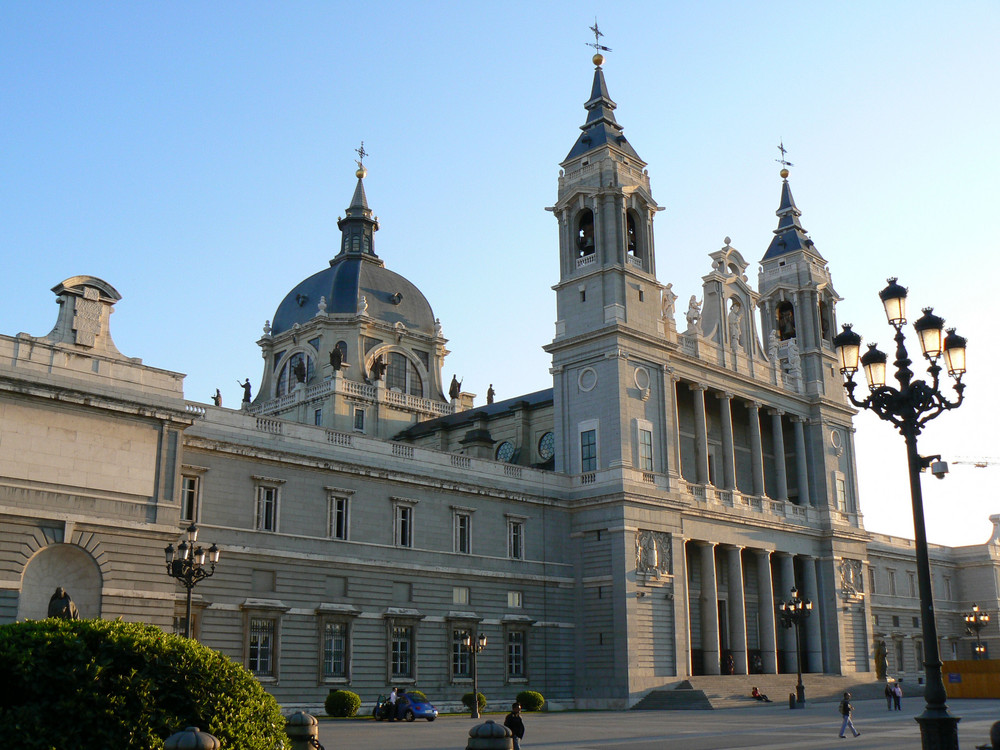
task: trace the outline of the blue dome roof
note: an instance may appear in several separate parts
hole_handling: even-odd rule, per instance
[[[356,314],[362,295],[366,299],[368,316],[393,325],[399,321],[409,329],[430,335],[435,334],[435,320],[430,306],[423,294],[407,279],[385,268],[378,259],[342,254],[332,261],[329,267],[302,281],[288,293],[275,312],[271,325],[271,335],[278,335],[292,328],[296,323],[304,325],[316,316],[320,298],[325,297],[327,314]]]

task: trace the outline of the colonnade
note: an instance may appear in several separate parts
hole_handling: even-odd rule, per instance
[[[714,394],[717,399],[722,435],[721,455],[722,459],[721,489],[733,491],[737,489],[735,450],[733,423],[733,401],[736,394],[720,391]],[[692,390],[694,407],[696,484],[707,485],[710,481],[706,394],[708,385],[696,383],[687,385]],[[756,401],[747,401],[751,461],[752,495],[765,496],[764,450],[760,421],[760,412],[763,404]],[[772,450],[775,457],[774,500],[788,501],[788,483],[785,463],[784,410],[777,408],[766,408],[771,418]],[[795,454],[796,483],[798,488],[797,504],[811,505],[805,431],[806,417],[794,415],[789,418],[793,426]]]
[[[688,639],[693,655],[700,654],[700,663],[691,663],[692,673],[715,674],[728,673],[730,656],[733,674],[777,673],[780,665],[783,672],[796,672],[795,629],[782,628],[776,614],[778,601],[790,599],[792,587],[798,587],[801,596],[813,602],[813,612],[802,627],[802,672],[822,672],[824,668],[821,637],[822,603],[819,597],[817,561],[814,557],[731,544],[721,544],[699,540],[687,540],[689,559],[697,558],[700,571],[700,581],[696,599],[689,566],[687,585],[692,612],[698,607],[700,632],[693,632],[692,617],[688,619]],[[756,593],[755,600],[748,601],[745,589],[745,558],[752,558],[756,575],[751,586]],[[719,569],[725,565],[727,583],[724,594],[719,591]],[[720,618],[720,602],[725,602],[725,618]],[[748,623],[755,623],[756,633],[748,633]],[[747,647],[751,640],[757,644],[756,650]],[[760,661],[750,658],[751,649]],[[752,607],[756,616],[748,617]],[[779,653],[784,655],[779,665]]]

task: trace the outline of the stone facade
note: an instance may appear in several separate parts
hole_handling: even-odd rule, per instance
[[[645,165],[617,126],[601,67],[597,67],[584,131],[562,165],[555,206],[560,261],[551,389],[479,407],[457,382],[445,390],[441,372],[447,344],[426,300],[411,283],[388,270],[373,250],[377,223],[368,207],[361,168],[336,259],[287,294],[258,342],[266,363],[257,396],[236,409],[184,401],[181,375],[147,367],[115,349],[107,322],[119,294],[100,278],[73,277],[54,288],[61,310],[49,336],[0,336],[0,621],[40,617],[55,586],[67,587],[85,617],[121,617],[175,628],[184,614],[184,592],[163,571],[163,548],[193,523],[224,551],[217,571],[194,589],[194,635],[250,667],[286,707],[318,707],[329,689],[346,685],[370,702],[390,684],[418,687],[446,707],[472,689],[472,662],[459,643],[466,632],[489,637],[478,662],[479,684],[494,706],[534,688],[556,705],[590,708],[623,707],[694,674],[795,672],[795,638],[776,622],[775,605],[795,587],[816,606],[803,631],[803,671],[875,677],[874,649],[885,640],[891,673],[916,678],[920,649],[912,542],[866,533],[859,510],[852,423],[831,346],[838,301],[830,269],[803,228],[784,172],[774,239],[762,258],[757,290],[748,283],[748,263],[730,241],[709,256],[701,294],[678,311],[671,287],[657,281],[653,222],[658,209]],[[1000,603],[1000,520],[986,545],[931,550],[943,656],[970,655],[959,615],[974,602],[994,613]]]

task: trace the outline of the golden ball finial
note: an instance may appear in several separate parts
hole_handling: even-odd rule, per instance
[[[783,168],[780,172],[780,176],[784,179],[786,179],[789,175],[789,171],[787,168]]]
[[[599,67],[603,65],[604,60],[604,56],[598,52],[592,57],[594,65]]]
[[[367,174],[367,169],[362,166],[358,166],[360,167],[356,170],[356,177],[360,179],[364,179]]]

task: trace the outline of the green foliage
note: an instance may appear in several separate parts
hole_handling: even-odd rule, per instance
[[[427,701],[426,695],[422,692],[418,690],[414,690],[408,689],[405,694],[413,696],[420,700]]]
[[[463,695],[461,700],[464,705],[471,710],[473,705],[473,693],[470,692]],[[477,693],[479,710],[481,711],[486,708],[487,702],[485,695],[481,692]]]
[[[342,690],[331,690],[328,695],[325,701],[325,708],[326,712],[329,716],[340,717],[352,717],[356,715],[361,706],[361,699],[359,695],[350,691]]]
[[[285,722],[277,703],[244,667],[198,642],[164,632],[154,626],[117,621],[48,619],[0,625],[0,734],[12,739],[20,749],[72,748],[77,750],[160,749],[168,736],[191,725],[216,736],[225,747],[247,750],[272,750],[286,747]]]
[[[543,707],[545,700],[542,694],[538,692],[526,690],[517,694],[516,700],[521,706],[523,711],[539,711]]]

